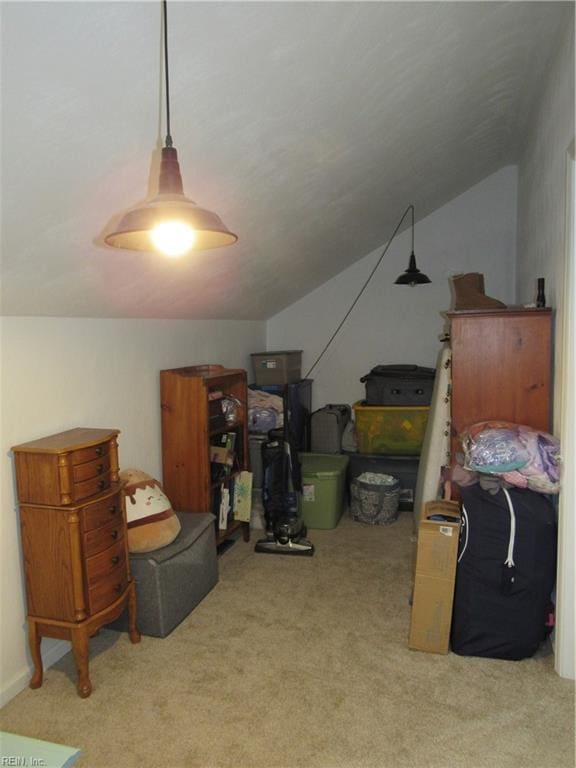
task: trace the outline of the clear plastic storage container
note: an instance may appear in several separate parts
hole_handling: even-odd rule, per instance
[[[362,401],[353,405],[355,415],[357,447],[359,453],[406,455],[420,455],[430,408],[427,406],[407,406],[403,407],[367,406]]]

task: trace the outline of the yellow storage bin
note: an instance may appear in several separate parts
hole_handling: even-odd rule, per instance
[[[420,455],[430,409],[426,406],[406,406],[402,407],[366,406],[363,400],[353,405],[356,425],[357,449],[359,453],[403,455]]]

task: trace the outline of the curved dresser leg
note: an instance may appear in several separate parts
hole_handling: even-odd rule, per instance
[[[34,667],[34,671],[29,684],[30,688],[35,689],[41,687],[43,680],[43,664],[40,650],[41,644],[41,636],[39,632],[35,621],[29,619],[28,622],[29,644],[30,651]]]
[[[135,584],[133,581],[129,587],[128,604],[128,628],[130,641],[134,644],[139,643],[141,639],[141,636],[138,630],[137,625],[136,595],[135,592]]]
[[[74,656],[78,675],[77,686],[78,695],[82,698],[88,698],[93,690],[89,676],[89,667],[88,634],[85,629],[74,629],[72,632],[72,643]]]

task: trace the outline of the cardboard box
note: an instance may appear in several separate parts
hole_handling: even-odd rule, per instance
[[[460,525],[460,511],[458,502],[448,501],[434,501],[424,504],[423,515],[419,525],[415,575],[409,645],[410,649],[443,654],[448,653],[452,614]],[[430,519],[432,515],[442,519]]]
[[[426,502],[421,505],[419,522],[434,515],[449,516],[447,517],[454,516],[458,519],[460,519],[460,507],[459,502],[448,500],[435,500]]]

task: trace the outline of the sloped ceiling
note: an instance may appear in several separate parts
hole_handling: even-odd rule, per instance
[[[3,2],[2,7],[2,311],[3,315],[117,317],[266,319],[387,241],[407,203],[414,203],[421,218],[497,169],[515,162],[529,112],[538,96],[539,83],[562,27],[571,21],[572,3],[540,2],[313,2],[173,2],[168,5],[173,140],[178,150],[186,193],[202,206],[216,211],[240,239],[236,245],[174,260],[104,248],[97,245],[113,216],[146,196],[161,137],[161,6],[155,2]],[[425,269],[434,278],[434,264]]]

